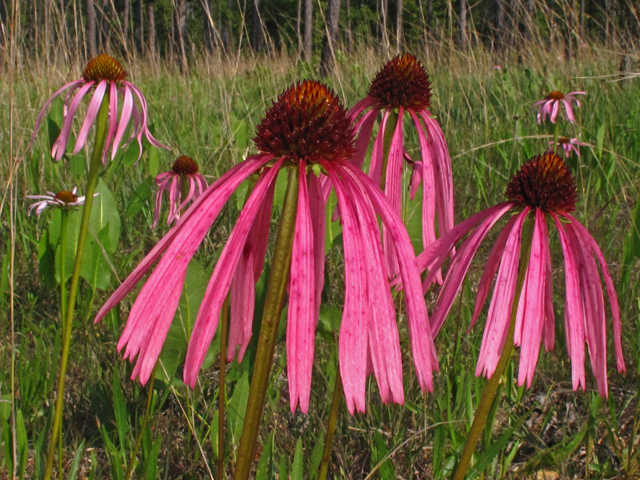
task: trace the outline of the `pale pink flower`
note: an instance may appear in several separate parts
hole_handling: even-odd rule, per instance
[[[160,217],[163,192],[168,190],[170,206],[166,224],[168,225],[180,218],[181,211],[192,201],[196,199],[208,186],[206,181],[202,174],[199,173],[197,164],[193,159],[187,156],[181,156],[173,164],[171,171],[162,173],[156,176],[155,181],[159,188],[156,197],[153,228],[157,226]],[[189,189],[186,198],[182,201],[182,190],[184,181],[188,182]]]
[[[46,207],[51,206],[61,208],[66,208],[84,205],[85,201],[85,196],[76,196],[78,188],[76,187],[71,191],[62,190],[57,193],[47,191],[47,195],[26,195],[27,199],[39,200],[38,201],[30,205],[28,211],[28,215],[31,215],[35,208],[35,215],[39,216]],[[99,193],[95,193],[94,197],[99,195]]]
[[[418,257],[419,268],[430,270],[424,284],[425,291],[434,280],[436,271],[456,244],[469,233],[453,258],[431,319],[433,335],[439,331],[461,287],[472,260],[480,244],[495,223],[509,212],[513,212],[492,248],[479,284],[471,327],[477,321],[495,276],[495,287],[489,308],[475,375],[485,374],[488,378],[494,373],[506,339],[510,321],[520,258],[523,226],[526,220],[534,222],[530,256],[516,316],[514,344],[520,347],[518,383],[531,385],[542,341],[547,352],[554,347],[555,323],[551,274],[552,270],[547,223],[551,222],[556,226],[564,255],[565,290],[564,322],[567,348],[571,360],[573,388],[585,387],[585,343],[587,344],[593,373],[601,396],[608,396],[607,369],[607,343],[604,295],[595,258],[599,262],[609,298],[618,371],[626,370],[621,345],[620,311],[612,279],[602,252],[590,234],[569,212],[575,209],[577,192],[571,172],[560,157],[550,151],[534,158],[522,167],[505,190],[508,201],[487,209],[460,223]]]
[[[262,272],[267,246],[276,177],[283,168],[296,168],[300,182],[291,264],[286,342],[291,410],[308,410],[314,352],[314,342],[323,286],[326,191],[321,184],[325,179],[335,190],[342,219],[345,262],[345,302],[339,338],[339,362],[348,411],[365,411],[366,374],[374,372],[383,402],[403,403],[402,362],[398,331],[389,281],[384,268],[378,216],[387,229],[396,253],[403,285],[414,361],[419,382],[424,390],[432,390],[432,373],[438,366],[418,271],[409,237],[400,219],[377,186],[348,160],[353,153],[354,131],[342,105],[333,92],[319,82],[306,81],[286,89],[268,110],[257,129],[256,143],[260,152],[237,165],[212,184],[191,206],[110,298],[97,315],[97,322],[133,289],[157,260],[157,266],[142,288],[130,312],[118,349],[126,348],[125,357],[137,361],[132,377],[145,383],[151,374],[176,311],[185,279],[187,266],[226,202],[243,181],[255,173],[258,178],[220,255],[202,301],[193,330],[184,365],[184,381],[193,387],[216,329],[224,300],[231,288],[231,308],[228,359],[234,359],[237,347],[240,362],[250,341],[255,307],[255,284]]]
[[[568,158],[573,150],[579,158],[580,157],[579,146],[586,146],[587,144],[580,141],[576,138],[569,139],[568,137],[559,136],[557,140],[557,145],[562,146],[566,158]],[[549,141],[549,145],[553,145],[553,141]]]
[[[535,106],[538,106],[537,121],[540,125],[545,120],[548,115],[552,123],[556,123],[556,119],[562,103],[564,106],[565,118],[572,123],[575,123],[575,117],[572,108],[571,102],[574,101],[579,108],[580,106],[580,101],[574,96],[579,95],[586,95],[586,92],[577,91],[565,94],[559,91],[552,91],[546,98],[535,103]]]
[[[358,103],[349,113],[354,120],[358,134],[354,164],[362,168],[378,113],[383,112],[378,134],[375,139],[369,167],[369,175],[376,184],[380,186],[383,173],[384,140],[388,129],[394,130],[386,166],[384,191],[396,212],[400,214],[402,207],[402,174],[405,161],[413,170],[410,186],[410,195],[413,199],[421,183],[423,187],[422,218],[422,240],[425,248],[436,240],[435,224],[437,216],[439,235],[445,235],[454,225],[454,213],[452,170],[449,151],[441,128],[429,110],[431,93],[429,78],[423,66],[413,55],[405,54],[395,57],[383,67],[373,80],[367,97]],[[417,132],[421,151],[421,160],[411,160],[404,147],[403,125],[405,113],[409,116]],[[391,111],[397,111],[398,119],[396,125],[387,125]],[[390,265],[392,273],[398,271],[391,258]]]
[[[111,160],[116,155],[131,119],[133,119],[133,126],[129,138],[124,140],[125,146],[135,137],[140,148],[138,159],[142,153],[142,134],[153,146],[169,149],[156,140],[148,129],[147,123],[148,109],[146,100],[138,87],[126,80],[127,73],[118,61],[106,54],[101,54],[87,64],[81,79],[70,82],[61,88],[46,102],[37,119],[32,138],[32,144],[48,107],[56,97],[68,90],[65,98],[64,121],[59,135],[52,147],[51,155],[57,162],[64,156],[70,136],[74,117],[83,98],[93,90],[86,114],[79,132],[72,153],[76,154],[82,149],[86,142],[105,95],[109,95],[109,125],[102,162],[106,162],[107,152],[111,146]],[[122,107],[118,115],[118,96],[124,97]],[[139,104],[138,106],[134,100],[135,95]]]

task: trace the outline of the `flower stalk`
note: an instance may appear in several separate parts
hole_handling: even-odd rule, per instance
[[[60,316],[63,334],[64,336],[64,324],[66,317],[67,300],[66,279],[66,261],[67,235],[69,211],[66,209],[61,209],[61,223],[60,246],[61,255],[60,268]]]
[[[520,299],[530,258],[534,223],[534,214],[530,213],[523,228],[522,255],[520,261],[515,293],[512,305],[510,322],[506,340],[495,371],[487,381],[470,430],[467,435],[461,456],[452,479],[457,480],[465,480],[470,462],[479,439],[486,425],[489,414],[498,390],[502,376],[510,362],[514,348],[514,337],[516,318]]]
[[[269,380],[278,329],[283,307],[285,294],[290,272],[292,251],[296,220],[298,197],[299,181],[297,168],[290,168],[288,174],[288,184],[276,239],[275,248],[260,331],[251,385],[234,475],[234,480],[247,480],[250,475],[256,442],[264,405],[264,401]]]
[[[329,463],[330,459],[337,420],[342,397],[342,381],[339,369],[338,369],[332,398],[332,402],[325,440],[323,453],[320,466],[319,480],[325,480],[327,475]]]
[[[218,480],[224,480],[224,451],[226,395],[225,387],[226,367],[227,343],[227,335],[230,297],[228,295],[222,309],[220,332],[220,362],[219,385],[219,400],[218,423]]]
[[[109,93],[105,93],[97,117],[94,148],[92,154],[85,196],[85,202],[82,216],[74,265],[69,293],[66,315],[63,325],[63,340],[60,364],[58,386],[54,419],[47,458],[44,480],[50,480],[52,472],[56,442],[61,423],[64,404],[64,395],[66,379],[65,375],[68,361],[72,327],[81,265],[88,233],[91,210],[106,141],[109,116]]]

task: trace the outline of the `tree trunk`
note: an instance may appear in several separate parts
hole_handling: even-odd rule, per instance
[[[327,4],[326,19],[326,28],[322,51],[321,60],[319,71],[321,77],[324,77],[328,75],[333,71],[334,65],[336,40],[339,22],[341,0],[328,0]]]
[[[297,48],[298,58],[302,58],[303,44],[301,32],[302,8],[302,0],[298,0],[297,5],[296,29]]]
[[[229,52],[233,48],[232,25],[230,18],[231,5],[230,0],[227,0],[226,4],[226,8],[220,20],[221,26],[221,39],[225,52]]]
[[[128,36],[129,30],[130,8],[131,0],[124,0],[123,7],[123,16],[122,33],[122,37],[123,47],[125,58],[128,54],[128,44],[129,40]]]
[[[403,40],[403,26],[402,22],[403,14],[403,0],[397,0],[396,25],[396,47],[397,53],[400,53],[401,51]]]
[[[258,52],[261,50],[263,42],[262,25],[260,13],[260,0],[252,0],[252,13],[251,36],[251,46],[254,52]]]
[[[90,58],[93,58],[97,56],[97,35],[96,22],[95,9],[94,5],[93,0],[86,0],[86,25],[88,45],[89,55]]]
[[[157,54],[156,39],[155,15],[154,6],[154,0],[147,0],[147,17],[148,33],[147,52],[148,56],[155,59]]]
[[[305,61],[310,61],[312,53],[313,27],[313,0],[304,0],[304,53],[303,57]]]
[[[185,46],[186,28],[186,0],[176,0],[176,8],[174,14],[174,28],[175,42],[181,73],[186,74],[187,70],[186,45]]]
[[[144,11],[143,0],[135,0],[134,11],[134,36],[135,42],[136,52],[142,56],[144,55]]]
[[[500,49],[504,46],[505,28],[505,0],[496,0],[496,39],[498,48]]]
[[[204,41],[205,50],[208,54],[212,54],[214,50],[215,46],[215,35],[212,15],[209,0],[202,0],[203,12],[202,19],[203,23],[203,27]]]
[[[466,18],[467,14],[467,0],[460,0],[459,7],[459,34],[460,46],[462,50],[467,50],[468,45],[467,30],[467,22]]]
[[[346,17],[347,15],[346,24],[347,51],[351,54],[353,51],[353,40],[351,24],[351,10],[350,6],[351,0],[346,0]]]
[[[99,35],[101,38],[99,42],[100,46],[100,51],[104,52],[108,52],[111,50],[110,45],[110,32],[111,30],[107,19],[108,15],[105,15],[105,11],[106,13],[110,7],[110,0],[103,0],[102,5],[102,14],[99,21],[100,29]],[[114,14],[116,13],[114,9]]]
[[[585,0],[581,0],[580,3],[580,40],[581,42],[585,42]]]
[[[43,10],[44,9],[43,15],[44,17],[44,54],[47,67],[49,64],[49,59],[51,48],[51,5],[50,0],[44,0]],[[4,21],[4,17],[2,17],[2,24],[0,27],[3,31],[5,25]],[[4,41],[0,40],[0,44],[4,45]],[[0,32],[0,37],[2,36],[2,32]],[[0,6],[0,10],[4,7]]]
[[[381,0],[381,9],[380,7],[381,13],[381,41],[383,52],[386,54],[389,48],[389,42],[387,26],[388,6],[388,0]]]

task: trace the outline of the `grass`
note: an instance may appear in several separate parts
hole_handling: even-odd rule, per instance
[[[570,159],[580,191],[577,217],[591,230],[609,262],[621,302],[627,375],[619,375],[610,360],[610,399],[599,399],[589,372],[587,392],[572,392],[563,329],[558,321],[555,350],[541,355],[532,389],[521,389],[508,380],[493,412],[493,429],[486,429],[471,478],[534,477],[538,474],[599,478],[632,477],[639,471],[635,440],[638,428],[638,273],[632,229],[633,209],[638,197],[638,160],[640,156],[640,85],[638,78],[614,82],[618,60],[592,45],[571,61],[558,60],[554,52],[533,51],[523,59],[501,59],[500,68],[486,51],[423,56],[432,81],[432,110],[443,128],[453,159],[457,221],[503,199],[506,183],[524,161],[545,149],[554,132],[536,124],[533,103],[553,89],[589,92],[577,112],[578,127],[562,122],[560,133],[586,142],[581,159]],[[0,206],[2,280],[0,294],[0,476],[39,478],[52,417],[60,332],[55,269],[55,217],[48,211],[39,219],[27,216],[24,195],[84,185],[83,159],[74,157],[55,165],[48,156],[47,126],[40,130],[31,152],[29,142],[37,113],[51,93],[80,72],[81,66],[48,69],[36,63],[16,70],[13,84],[1,79],[0,177],[5,185]],[[67,478],[122,478],[140,427],[147,391],[128,379],[132,368],[115,349],[132,297],[97,326],[90,321],[109,294],[167,229],[151,229],[154,192],[152,176],[169,168],[176,155],[149,149],[137,164],[125,153],[107,168],[102,178],[112,197],[120,226],[116,245],[92,264],[100,279],[87,275],[81,287],[69,368],[61,464]],[[344,408],[339,418],[331,469],[335,478],[447,478],[461,449],[485,380],[473,376],[482,333],[482,322],[467,334],[481,263],[472,264],[472,275],[436,342],[441,368],[432,394],[421,394],[412,370],[406,327],[402,324],[406,401],[402,406],[381,405],[374,381],[370,380],[366,414],[350,417]],[[316,76],[315,64],[297,63],[290,58],[248,60],[228,64],[205,58],[195,60],[191,75],[182,77],[172,65],[128,65],[133,80],[147,95],[155,137],[199,161],[203,173],[213,179],[255,150],[250,139],[263,113],[278,93],[295,80]],[[229,234],[243,197],[239,193],[215,224],[188,273],[186,293],[172,331],[172,351],[165,350],[152,405],[153,417],[144,434],[136,478],[207,478],[221,449],[231,468],[243,417],[253,350],[242,364],[232,363],[227,373],[228,398],[227,443],[222,450],[217,443],[218,338],[195,391],[187,390],[180,380],[185,338],[216,257]],[[316,478],[336,370],[335,321],[341,313],[343,276],[340,236],[328,248],[327,282],[323,296],[325,303],[317,341],[310,415],[289,413],[284,338],[278,343],[258,452],[257,478],[296,478],[301,466],[305,478]],[[327,80],[349,107],[366,94],[369,80],[384,61],[374,51],[361,51],[352,57],[340,56],[336,74]],[[552,242],[556,315],[562,319],[564,282],[558,236]],[[11,358],[15,359],[15,397],[11,392]],[[486,258],[491,241],[482,245],[479,259]],[[412,138],[409,154],[417,154],[417,139]]]

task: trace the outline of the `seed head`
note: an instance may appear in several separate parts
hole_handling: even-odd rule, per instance
[[[183,176],[192,175],[198,173],[198,167],[195,161],[191,157],[185,156],[180,156],[174,163],[172,167],[172,172],[179,175]]]
[[[564,99],[565,95],[562,92],[558,91],[551,91],[546,98],[548,100],[560,100]]]
[[[508,199],[521,205],[540,209],[546,212],[570,212],[574,210],[577,199],[577,191],[574,179],[569,168],[559,156],[551,152],[546,153],[533,157],[530,161],[521,167],[507,187],[505,194]]]
[[[59,192],[55,195],[56,199],[57,199],[68,205],[69,204],[77,202],[78,198],[76,195],[75,195],[70,191],[69,191],[64,190]]]
[[[351,157],[354,152],[354,130],[343,106],[339,99],[332,90],[320,82],[307,80],[293,85],[282,93],[267,111],[263,119],[257,128],[257,136],[253,139],[261,152],[271,154],[278,158],[285,157],[293,161],[301,160],[316,163],[322,159],[328,160]]]
[[[116,59],[106,54],[101,54],[89,61],[83,73],[83,77],[87,82],[92,81],[97,83],[103,80],[115,82],[121,82],[126,78],[127,73]]]
[[[372,82],[368,95],[376,100],[383,106],[387,108],[397,108],[401,106],[409,109],[418,110],[429,108],[431,95],[429,78],[424,67],[416,57],[410,54],[398,55],[388,62],[378,73]]]

